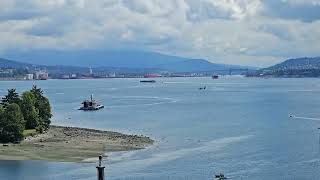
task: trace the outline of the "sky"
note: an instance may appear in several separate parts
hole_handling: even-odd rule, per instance
[[[192,58],[203,58],[212,62],[221,63],[257,66],[264,67],[294,57],[309,57],[320,56],[320,0],[0,0],[0,56],[10,51],[17,52],[35,50],[61,50],[65,51],[72,50],[93,49],[97,50],[122,49],[151,51]]]

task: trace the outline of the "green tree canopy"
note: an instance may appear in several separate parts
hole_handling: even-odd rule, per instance
[[[27,91],[22,94],[21,106],[21,110],[24,118],[26,122],[26,129],[34,129],[41,125],[39,118],[39,111],[35,106],[36,101],[35,97],[33,93],[29,91]]]
[[[23,136],[24,124],[25,124],[23,116],[20,109],[19,105],[15,103],[12,103],[7,105],[5,109],[1,108],[0,113],[0,141],[4,143],[9,142],[14,142],[22,140]]]
[[[2,105],[0,105],[0,122],[2,117],[3,118],[4,109]],[[0,126],[0,128],[1,128],[1,127]]]
[[[9,89],[8,92],[8,94],[3,97],[1,101],[1,105],[6,106],[9,104],[14,103],[18,104],[19,106],[20,102],[20,99],[18,93],[17,94],[16,89]]]
[[[34,84],[31,90],[31,91],[35,96],[38,100],[39,99],[43,96],[43,92],[41,88],[37,88],[36,84],[35,86]]]
[[[35,86],[29,91],[24,92],[20,98],[17,92],[13,89],[8,90],[8,94],[4,97],[2,99],[0,103],[0,142],[15,142],[21,140],[23,137],[23,129],[35,129],[41,133],[49,128],[51,122],[50,119],[52,116],[51,111],[51,107],[48,98],[45,97],[41,89]]]
[[[51,122],[50,119],[52,116],[51,112],[51,108],[49,100],[43,94],[43,90],[42,92],[41,88],[37,88],[37,86],[33,86],[31,91],[33,94],[35,98],[35,104],[36,110],[37,108],[39,112],[39,116],[40,122],[41,124],[45,131],[46,130],[48,129]]]

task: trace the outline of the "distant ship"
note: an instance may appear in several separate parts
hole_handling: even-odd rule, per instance
[[[90,100],[86,100],[82,102],[82,107],[79,108],[79,110],[88,111],[93,111],[98,110],[104,108],[104,106],[99,104],[94,100],[93,101],[93,96],[92,94]]]
[[[212,79],[218,79],[220,77],[217,75],[212,75]]]
[[[154,80],[142,80],[139,82],[144,83],[156,83],[156,81]]]

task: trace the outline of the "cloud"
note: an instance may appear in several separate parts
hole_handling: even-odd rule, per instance
[[[320,19],[320,1],[316,0],[269,0],[264,2],[265,6],[266,15],[267,15],[280,18],[291,19],[295,19],[303,21],[308,22],[316,21]]]
[[[190,6],[190,10],[187,14],[190,20],[195,21],[195,22],[200,20],[215,19],[219,18],[224,19],[243,19],[250,16],[254,16],[258,11],[261,3],[259,0],[222,0],[218,1],[214,0],[203,0],[199,1],[191,0],[187,0],[187,1]]]
[[[27,1],[13,0],[1,0],[0,5],[0,53],[5,54],[6,51],[20,51],[48,49],[133,49],[162,52],[168,54],[198,58],[205,58],[214,62],[265,66],[288,57],[307,56],[317,56],[320,49],[320,12],[320,2],[316,0],[270,0],[266,1],[258,0],[174,0],[170,1],[156,0],[49,0],[31,0]]]

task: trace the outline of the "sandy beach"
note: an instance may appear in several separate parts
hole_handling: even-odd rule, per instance
[[[28,137],[25,140],[18,144],[0,144],[0,160],[41,160],[61,162],[85,162],[84,159],[93,158],[105,153],[109,152],[126,151],[142,149],[153,144],[154,141],[148,137],[142,136],[121,134],[116,132],[104,131],[89,129],[72,127],[52,126],[46,133]]]

